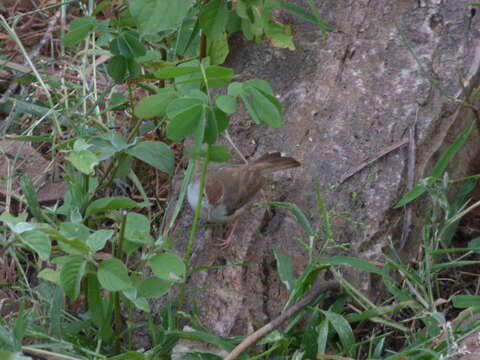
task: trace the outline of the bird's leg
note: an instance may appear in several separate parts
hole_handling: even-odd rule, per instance
[[[218,246],[223,249],[228,248],[231,244],[234,238],[234,234],[235,230],[237,227],[239,222],[239,218],[238,217],[234,219],[230,229],[228,232],[228,235],[226,239],[223,239],[218,242]]]

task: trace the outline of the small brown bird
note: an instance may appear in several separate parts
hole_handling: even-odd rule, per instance
[[[237,218],[246,208],[254,197],[265,183],[265,175],[272,172],[291,168],[300,167],[300,163],[296,160],[290,157],[283,157],[280,152],[276,152],[264,155],[250,164],[244,165],[228,165],[209,169],[206,176],[204,195],[202,201],[201,217],[208,222],[215,223],[224,223],[234,220],[232,228],[229,235],[226,240],[222,241],[222,246],[227,246],[231,241],[232,235],[237,224]],[[198,176],[196,179],[189,184],[187,196],[190,205],[194,210],[198,204],[200,185],[200,180]]]

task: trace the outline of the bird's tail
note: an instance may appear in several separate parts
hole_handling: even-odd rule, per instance
[[[250,166],[263,172],[266,173],[298,167],[301,165],[298,161],[291,157],[284,157],[279,151],[274,153],[266,154],[262,156],[253,162]]]

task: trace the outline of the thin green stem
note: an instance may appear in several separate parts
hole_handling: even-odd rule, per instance
[[[207,149],[205,157],[201,171],[200,180],[200,187],[198,201],[195,211],[193,224],[189,238],[185,255],[185,262],[188,268],[190,267],[190,263],[191,253],[193,246],[194,239],[195,239],[200,217],[202,207],[203,195],[205,185],[206,175],[208,167],[210,150],[210,145],[207,145]],[[183,284],[182,282],[179,304],[180,309],[184,309],[183,308],[185,304],[186,286],[186,280]]]

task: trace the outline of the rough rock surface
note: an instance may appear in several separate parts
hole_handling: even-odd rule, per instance
[[[313,224],[320,227],[320,217],[316,211],[315,188],[318,180],[322,196],[334,212],[346,212],[349,217],[337,217],[333,220],[335,241],[351,244],[349,251],[351,255],[373,260],[381,259],[382,252],[389,240],[398,243],[401,226],[401,211],[391,211],[392,205],[404,194],[408,155],[406,146],[395,149],[355,174],[338,187],[334,187],[345,173],[407,135],[409,126],[417,122],[416,180],[428,175],[432,164],[454,138],[472,120],[469,111],[461,109],[444,95],[461,96],[460,78],[468,89],[477,84],[480,64],[480,12],[468,6],[469,0],[395,0],[325,0],[318,3],[322,15],[336,30],[325,37],[314,25],[295,18],[290,18],[297,50],[293,51],[273,48],[268,42],[258,45],[237,38],[231,48],[230,63],[243,80],[259,78],[269,81],[283,103],[285,126],[279,130],[253,124],[246,113],[234,118],[231,134],[238,146],[247,157],[253,159],[271,151],[282,151],[300,160],[302,167],[274,175],[263,195],[267,200],[294,202],[309,215]],[[287,296],[286,292],[277,275],[272,249],[281,249],[294,261],[297,272],[305,265],[305,250],[292,238],[306,236],[291,214],[279,209],[269,211],[258,208],[244,216],[234,244],[226,250],[217,249],[204,229],[199,229],[202,236],[197,246],[194,265],[218,266],[212,269],[196,272],[190,282],[191,294],[199,306],[203,323],[219,335],[231,335],[251,329],[254,322],[265,322],[278,315]],[[451,177],[466,174],[478,154],[478,136],[475,132],[450,169]],[[352,279],[357,286],[372,295],[372,285],[367,274],[353,274]],[[180,227],[191,223],[191,211],[187,209],[180,222]],[[412,236],[406,248],[414,252],[416,237]],[[421,216],[421,207],[414,211],[414,220]],[[429,78],[422,74],[420,64]]]

